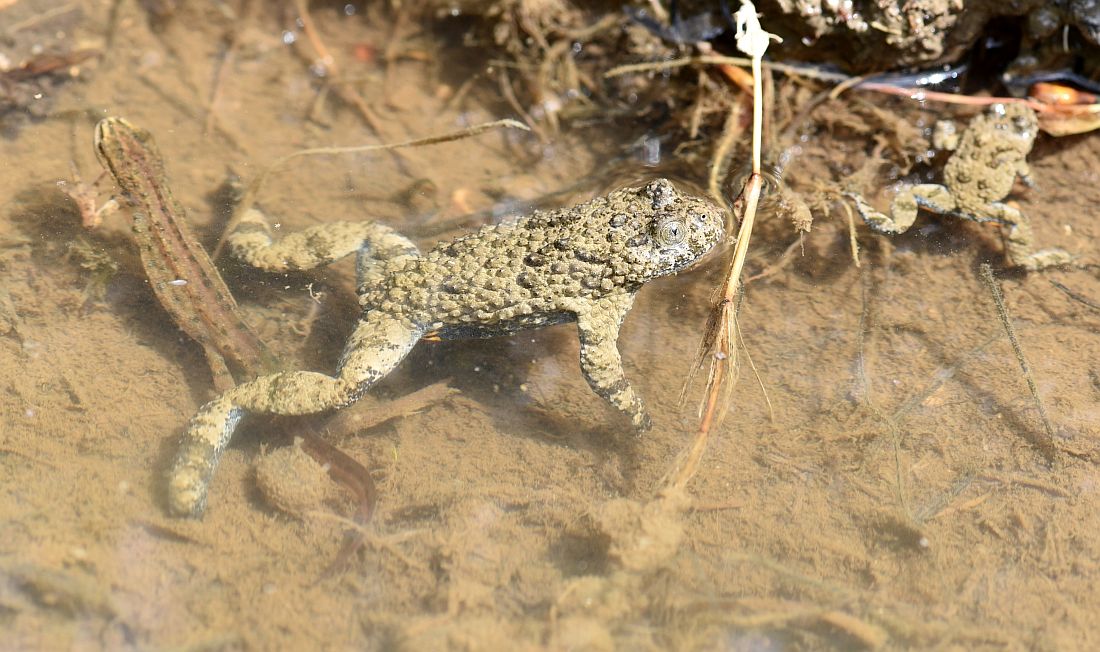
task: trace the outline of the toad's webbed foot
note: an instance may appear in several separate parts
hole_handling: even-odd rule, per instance
[[[352,403],[400,362],[423,334],[423,328],[404,319],[376,312],[366,314],[350,337],[335,377],[315,372],[285,372],[262,377],[235,387],[202,407],[189,424],[169,476],[168,498],[170,511],[175,515],[197,517],[203,513],[208,486],[220,456],[227,446],[240,419],[247,413],[294,415],[310,414]]]
[[[634,428],[640,432],[651,428],[651,420],[642,401],[626,380],[617,343],[620,326],[634,299],[633,293],[622,293],[603,298],[599,301],[576,309],[580,342],[580,361],[582,373],[594,391],[631,419]]]

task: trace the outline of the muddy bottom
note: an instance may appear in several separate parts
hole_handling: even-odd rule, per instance
[[[123,210],[89,232],[56,181],[99,176],[90,138],[97,119],[120,115],[156,134],[172,184],[204,245],[215,246],[239,186],[272,161],[299,148],[403,141],[501,117],[517,117],[487,62],[449,35],[360,6],[314,8],[317,29],[367,110],[321,88],[291,8],[256,12],[229,32],[222,5],[183,5],[168,24],[159,25],[134,3],[73,3],[43,17],[25,0],[0,4],[0,17],[21,23],[13,49],[61,33],[99,52],[5,113],[0,199],[0,649],[730,649],[1093,649],[1100,645],[1100,285],[1094,269],[1068,268],[1025,274],[1005,269],[998,227],[923,216],[907,235],[889,238],[857,226],[861,266],[853,264],[845,212],[834,203],[803,237],[778,220],[762,220],[746,267],[750,282],[740,321],[746,358],[726,415],[685,495],[653,497],[697,428],[698,382],[679,400],[723,267],[718,258],[643,288],[619,339],[628,377],[650,406],[655,428],[642,436],[589,389],[579,371],[577,330],[568,324],[494,340],[421,344],[357,406],[331,420],[248,419],[220,463],[202,520],[172,519],[166,512],[165,475],[188,419],[215,394],[203,352],[174,325],[147,287]],[[495,132],[429,148],[306,159],[277,172],[258,201],[283,233],[340,218],[382,220],[424,247],[534,205],[573,203],[652,174],[639,161],[621,159],[635,133],[598,122],[559,133]],[[331,372],[357,316],[350,260],[310,274],[268,276],[221,257],[218,264],[256,330],[291,367]],[[1015,195],[1042,245],[1062,247],[1091,264],[1100,234],[1100,139],[1085,135],[1041,140],[1029,157],[1035,187]],[[370,470],[380,496],[361,551],[331,573],[357,505],[292,443],[298,428],[312,428]],[[837,171],[861,166],[869,140],[823,130],[805,142],[789,173],[797,188],[844,183]],[[978,266],[991,263],[1053,429],[1050,440]],[[115,191],[109,177],[98,185],[101,203]],[[870,197],[889,181],[860,181]],[[381,56],[396,34],[402,48]],[[49,101],[39,117],[27,106]]]

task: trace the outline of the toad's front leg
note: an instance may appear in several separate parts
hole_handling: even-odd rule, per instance
[[[350,404],[398,364],[421,337],[424,329],[404,319],[375,311],[367,314],[360,322],[348,341],[336,376],[313,372],[285,372],[262,377],[233,388],[202,407],[189,423],[169,476],[168,498],[170,513],[180,516],[200,516],[204,510],[208,486],[220,456],[227,446],[240,419],[247,413],[294,415],[310,414]]]
[[[628,416],[636,430],[645,431],[651,427],[651,420],[642,401],[626,379],[617,343],[620,326],[634,300],[634,292],[622,292],[591,302],[580,304],[571,308],[576,313],[580,340],[580,365],[584,376],[594,391],[616,408]]]

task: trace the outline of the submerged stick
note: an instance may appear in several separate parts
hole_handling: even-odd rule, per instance
[[[1016,334],[1006,307],[1002,293],[989,264],[983,263],[980,267],[982,278],[990,291],[997,309],[998,314],[1015,353],[1017,359],[1040,415],[1044,428],[1044,434],[1031,437],[1031,441],[1048,462],[1054,462],[1057,450],[1054,439],[1054,429],[1041,399],[1029,364],[1025,356]]]

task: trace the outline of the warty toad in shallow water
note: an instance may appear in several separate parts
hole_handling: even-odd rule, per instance
[[[272,243],[266,221],[258,211],[249,211],[227,241],[234,254],[254,266],[275,272],[310,269],[357,251],[358,293],[362,314],[347,343],[335,376],[301,370],[264,376],[230,389],[201,408],[189,423],[169,477],[169,509],[176,515],[201,516],[211,476],[240,419],[249,412],[300,416],[350,404],[393,369],[423,336],[445,339],[496,336],[576,320],[580,336],[582,372],[595,392],[629,417],[637,430],[648,429],[650,421],[642,402],[625,378],[617,345],[618,330],[640,287],[647,281],[681,271],[713,248],[724,234],[723,212],[708,201],[679,192],[668,180],[658,179],[638,188],[621,189],[572,208],[541,212],[478,230],[421,254],[412,242],[381,223],[334,222],[289,235]]]
[[[857,194],[849,193],[861,215],[871,228],[887,234],[901,234],[910,228],[921,208],[937,213],[982,222],[994,221],[1004,225],[1005,258],[1010,265],[1035,270],[1071,262],[1071,255],[1060,249],[1034,250],[1034,237],[1029,219],[1019,209],[1002,202],[1010,193],[1017,177],[1027,180],[1029,169],[1026,160],[1038,132],[1038,122],[1033,110],[1022,104],[994,104],[984,113],[973,118],[959,139],[952,155],[944,166],[944,185],[930,184],[907,185],[900,188],[892,201],[890,216],[877,211]]]

